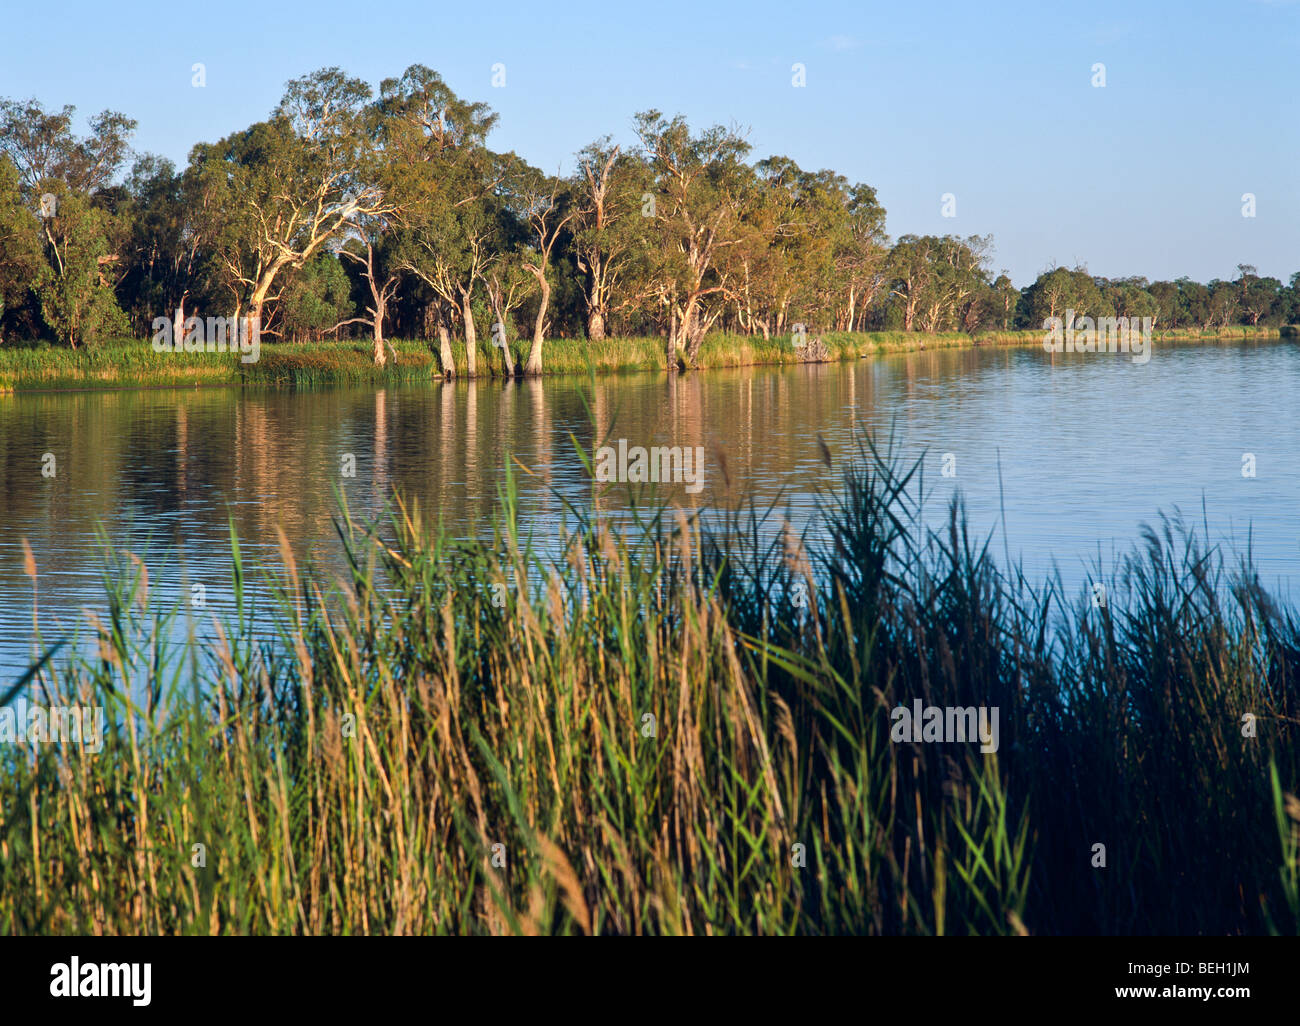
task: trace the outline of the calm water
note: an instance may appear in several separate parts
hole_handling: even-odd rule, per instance
[[[963,492],[972,520],[1037,579],[1058,566],[1067,582],[1081,580],[1085,566],[1129,550],[1141,525],[1177,508],[1199,525],[1204,504],[1212,537],[1243,548],[1249,538],[1264,581],[1278,590],[1300,595],[1300,346],[1283,342],[1159,348],[1143,367],[1118,354],[1047,354],[1036,348],[923,352],[846,365],[713,372],[676,378],[650,374],[603,379],[585,405],[587,382],[553,380],[302,392],[164,391],[0,395],[0,680],[25,664],[32,647],[32,584],[23,571],[22,540],[27,538],[39,569],[39,625],[47,642],[76,625],[83,608],[103,609],[101,524],[112,544],[144,557],[153,591],[172,602],[203,582],[210,609],[229,603],[228,519],[233,517],[251,562],[274,554],[277,522],[301,551],[327,563],[338,559],[332,524],[337,487],[359,514],[378,512],[394,485],[464,535],[484,530],[509,453],[533,473],[519,473],[523,519],[542,539],[555,538],[563,510],[554,490],[581,505],[590,488],[569,435],[590,449],[597,433],[634,444],[705,446],[705,488],[699,495],[673,494],[685,505],[783,497],[794,521],[806,515],[816,490],[834,479],[819,458],[819,434],[836,455],[849,452],[855,421],[886,433],[893,423],[903,454],[925,457],[927,507],[938,519],[956,487]],[[1242,476],[1244,453],[1254,453],[1256,477]],[[54,454],[54,477],[42,475],[44,454]],[[952,454],[955,477],[942,476],[944,454]],[[355,457],[355,477],[342,475],[346,455]]]

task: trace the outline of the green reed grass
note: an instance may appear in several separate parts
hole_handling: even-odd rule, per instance
[[[1068,599],[1058,580],[1036,589],[993,561],[955,506],[943,533],[919,530],[917,472],[864,439],[805,535],[760,510],[689,517],[662,505],[636,504],[618,526],[598,508],[573,509],[556,557],[521,536],[510,482],[490,541],[455,540],[398,497],[385,524],[361,524],[342,506],[337,523],[349,571],[337,585],[296,564],[286,538],[259,608],[232,535],[233,611],[213,644],[172,643],[179,611],[158,609],[142,562],[120,554],[110,569],[107,616],[90,624],[93,648],[52,658],[21,683],[51,704],[105,705],[111,730],[98,755],[76,745],[0,745],[0,929],[7,933],[143,933],[1236,934],[1300,930],[1299,632],[1246,569],[1231,569],[1176,520],[1160,524],[1107,580],[1107,604]],[[1001,747],[891,742],[889,710],[920,697],[927,705],[998,706]],[[1106,844],[1107,868],[1091,866],[1095,843]],[[1256,715],[1257,737],[1243,737],[1243,714]],[[206,846],[206,867],[192,865],[193,845]]]
[[[302,343],[263,342],[258,362],[244,364],[238,354],[200,353],[154,353],[148,340],[117,339],[77,350],[45,344],[0,344],[0,392],[93,388],[243,386],[308,386],[398,383],[442,378],[433,343],[421,340],[391,340],[388,363],[382,369],[374,366],[370,342],[349,340]],[[594,343],[583,339],[549,339],[544,346],[544,367],[546,375],[581,375],[664,370],[666,357],[663,338],[613,338]],[[1043,332],[1035,330],[987,331],[977,337],[955,332],[931,334],[898,331],[809,333],[824,342],[832,361],[847,361],[888,353],[982,345],[1041,345]],[[787,334],[770,339],[715,333],[705,339],[694,365],[699,369],[801,363],[805,357]],[[1236,327],[1216,333],[1165,331],[1155,333],[1158,342],[1279,338],[1278,329]],[[487,379],[504,377],[505,364],[501,351],[488,344],[478,345],[477,374]],[[456,375],[463,377],[468,369],[464,343],[451,343]],[[516,366],[523,366],[529,345],[525,339],[510,343]]]

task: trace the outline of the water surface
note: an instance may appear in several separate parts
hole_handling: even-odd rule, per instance
[[[1300,346],[1286,342],[1173,345],[1139,366],[1122,354],[1048,354],[1036,348],[988,348],[919,352],[842,365],[739,369],[690,375],[638,374],[589,381],[562,379],[296,391],[180,390],[93,391],[0,396],[0,679],[13,677],[32,651],[33,587],[24,571],[23,538],[30,544],[40,577],[37,612],[47,642],[70,630],[86,607],[103,610],[101,527],[113,545],[144,557],[155,597],[188,600],[192,583],[204,583],[209,609],[229,608],[228,520],[233,518],[251,564],[275,556],[275,524],[282,525],[300,554],[336,566],[335,489],[363,516],[378,512],[395,486],[462,536],[485,532],[509,455],[530,472],[518,471],[523,525],[544,541],[558,536],[564,497],[582,506],[592,486],[571,439],[590,449],[598,438],[627,438],[629,445],[705,446],[705,488],[697,496],[672,488],[668,494],[686,507],[778,498],[795,523],[807,517],[817,491],[835,480],[820,458],[819,436],[837,457],[850,453],[855,422],[886,435],[893,426],[902,455],[924,459],[927,511],[937,521],[957,488],[975,525],[1038,580],[1058,566],[1066,582],[1079,582],[1098,555],[1107,564],[1138,541],[1140,524],[1177,509],[1199,526],[1203,512],[1213,540],[1251,549],[1266,586],[1300,595]],[[1254,456],[1254,477],[1242,475],[1245,454]],[[355,459],[355,476],[344,476],[348,456]]]

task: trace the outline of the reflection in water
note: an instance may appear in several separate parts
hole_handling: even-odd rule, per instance
[[[229,603],[228,520],[233,520],[251,564],[276,553],[275,525],[281,524],[302,558],[338,569],[334,491],[340,489],[360,516],[376,515],[395,487],[460,535],[486,534],[509,454],[530,472],[516,472],[523,528],[544,542],[558,538],[565,500],[589,506],[591,486],[570,438],[588,450],[624,437],[629,445],[705,447],[705,489],[697,496],[671,485],[662,491],[685,507],[777,500],[796,523],[806,518],[818,490],[834,482],[819,456],[819,436],[837,456],[849,453],[856,420],[885,435],[894,426],[902,453],[913,459],[926,450],[927,515],[937,523],[957,487],[981,532],[999,530],[1005,512],[1008,551],[1037,579],[1058,563],[1067,582],[1080,581],[1085,563],[1129,550],[1142,522],[1176,506],[1199,525],[1203,501],[1212,536],[1244,547],[1248,530],[1265,585],[1289,588],[1300,570],[1295,511],[1300,494],[1300,351],[1293,343],[1242,344],[1161,349],[1145,367],[1111,354],[1048,354],[1036,349],[975,349],[922,352],[844,365],[607,377],[600,380],[556,379],[314,391],[156,390],[5,395],[0,403],[0,677],[24,664],[32,648],[32,586],[23,572],[22,539],[28,538],[39,569],[39,622],[47,643],[77,623],[82,607],[103,608],[98,523],[114,544],[145,556],[155,597],[189,598],[189,582],[204,583],[211,612]],[[618,488],[602,497],[601,508],[618,512],[626,498]],[[1257,477],[1242,477],[1242,454],[1256,456]],[[55,455],[55,476],[41,476],[45,453]],[[956,477],[940,475],[944,453],[951,453]],[[346,455],[355,456],[355,477],[343,476]]]

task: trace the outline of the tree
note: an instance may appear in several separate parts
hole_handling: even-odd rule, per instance
[[[633,265],[644,252],[648,241],[642,207],[650,187],[650,170],[637,156],[624,153],[606,137],[579,152],[579,169],[572,188],[575,206],[573,229],[577,269],[587,277],[583,296],[586,308],[588,339],[597,342],[605,338],[615,295],[629,280]]]
[[[540,297],[535,319],[531,346],[522,371],[525,376],[541,375],[543,367],[543,341],[552,286],[548,276],[551,268],[553,254],[560,237],[576,214],[558,178],[546,176],[520,161],[511,176],[513,190],[517,196],[521,219],[529,226],[533,251],[521,266],[536,279]]]
[[[35,99],[23,102],[0,100],[0,150],[8,155],[17,169],[22,184],[28,195],[37,194],[45,182],[60,181],[72,192],[89,195],[107,188],[129,154],[129,137],[137,126],[136,122],[117,112],[106,110],[91,119],[89,136],[78,138],[70,130],[76,108],[67,105],[58,112],[47,112]]]
[[[1281,282],[1275,278],[1261,278],[1253,265],[1239,264],[1237,269],[1239,273],[1237,284],[1239,291],[1238,304],[1242,315],[1247,322],[1253,326],[1258,325],[1261,319],[1271,312],[1277,303],[1282,290]]]
[[[1140,323],[1143,318],[1150,317],[1154,322],[1160,311],[1159,303],[1149,289],[1147,279],[1140,277],[1108,281],[1103,291],[1116,316]]]
[[[383,368],[388,358],[385,349],[384,326],[390,303],[395,299],[401,280],[400,272],[385,242],[388,231],[388,220],[382,216],[362,217],[354,228],[354,235],[337,251],[340,261],[349,261],[357,271],[369,295],[369,306],[365,307],[367,316],[350,318],[337,323],[331,331],[352,323],[364,324],[372,329],[372,358],[375,366]]]
[[[502,349],[505,374],[512,378],[516,372],[513,355],[509,343],[512,311],[518,307],[524,298],[527,290],[533,283],[532,275],[526,270],[522,258],[506,258],[496,262],[489,270],[481,275],[496,320],[492,327],[494,342]]]
[[[79,138],[70,129],[75,109],[69,106],[56,113],[46,112],[37,101],[16,102],[0,100],[0,151],[17,171],[19,193],[28,209],[39,213],[38,228],[43,258],[29,284],[38,297],[42,318],[58,339],[74,347],[108,333],[126,331],[127,324],[114,296],[114,265],[121,261],[115,247],[123,235],[123,224],[112,208],[109,187],[129,152],[128,138],[136,123],[117,112],[104,111],[90,121],[90,135]]]
[[[497,117],[485,104],[461,101],[436,73],[421,65],[413,65],[399,78],[381,83],[380,102],[385,134],[385,157],[395,172],[395,194],[398,206],[397,264],[425,284],[434,295],[443,374],[454,375],[447,322],[455,314],[464,320],[468,376],[477,374],[476,334],[471,302],[475,281],[483,274],[494,252],[493,240],[501,224],[495,192],[505,168],[483,145]]]
[[[989,303],[991,315],[1003,331],[1011,328],[1015,316],[1020,294],[1011,281],[1006,271],[1002,271],[992,285]]]
[[[393,206],[378,185],[377,123],[368,85],[333,67],[291,81],[273,117],[214,144],[195,146],[191,159],[194,173],[207,197],[208,228],[218,249],[228,285],[239,290],[237,317],[242,307],[251,325],[260,325],[264,308],[286,269],[298,270],[365,217],[382,217],[393,212]]]
[[[888,253],[885,231],[885,210],[878,201],[875,188],[859,183],[849,188],[845,199],[846,227],[836,236],[833,254],[834,265],[844,297],[840,322],[844,330],[852,331],[860,316],[873,305],[886,284],[884,269]]]
[[[24,303],[32,284],[37,280],[42,263],[37,221],[24,201],[19,181],[19,172],[7,155],[0,154],[0,329],[6,313]],[[3,341],[3,330],[0,330],[0,343]]]
[[[648,155],[656,183],[653,209],[659,264],[656,271],[658,296],[672,316],[667,341],[668,367],[676,367],[678,351],[684,348],[687,365],[694,364],[705,334],[721,308],[710,313],[704,306],[708,298],[726,292],[727,282],[717,266],[726,249],[736,246],[745,234],[744,203],[754,176],[744,160],[751,148],[738,132],[718,125],[693,136],[683,116],[667,120],[655,109],[636,115],[636,131]]]
[[[278,331],[282,338],[299,340],[305,338],[316,340],[337,328],[340,318],[352,311],[351,283],[340,261],[332,252],[316,254],[297,274],[287,277],[273,318],[278,317]]]
[[[889,255],[888,270],[891,280],[890,293],[901,301],[904,332],[914,330],[918,310],[930,291],[933,274],[933,262],[930,251],[934,241],[931,237],[904,235],[896,243]]]
[[[1185,276],[1178,279],[1175,284],[1179,287],[1182,307],[1186,312],[1189,323],[1204,331],[1213,326],[1214,316],[1210,300],[1210,290],[1206,285],[1192,281]]]
[[[1075,305],[1078,301],[1076,281],[1072,273],[1064,268],[1053,268],[1039,276],[1029,288],[1026,295],[1032,326],[1039,326],[1045,321],[1063,317],[1067,308]]]
[[[1054,268],[1040,275],[1033,284],[1026,289],[1024,305],[1031,327],[1040,328],[1050,317],[1065,320],[1070,311],[1075,318],[1087,317],[1096,318],[1114,315],[1114,304],[1103,291],[1104,280],[1095,279],[1083,268],[1068,269]]]
[[[35,282],[43,318],[57,337],[75,349],[81,342],[94,341],[107,334],[124,334],[128,329],[127,321],[117,302],[104,266],[111,261],[110,216],[84,197],[47,182],[46,188],[56,188],[57,214],[42,219],[48,257]]]
[[[1282,323],[1295,324],[1300,323],[1300,271],[1292,274],[1287,287],[1279,297],[1280,318]]]
[[[1172,328],[1183,326],[1188,321],[1188,313],[1184,296],[1177,283],[1165,281],[1152,283],[1148,290],[1155,303],[1154,323],[1163,323]]]
[[[990,288],[984,267],[992,244],[991,236],[971,236],[963,240],[956,237],[945,237],[939,247],[940,271],[938,278],[942,290],[939,298],[940,308],[943,312],[936,322],[936,330],[946,327],[974,334],[981,328],[987,309],[986,299]]]
[[[186,304],[194,299],[200,306],[213,304],[215,298],[206,276],[206,236],[197,228],[192,215],[200,200],[192,191],[193,179],[178,173],[169,160],[146,154],[137,160],[126,182],[128,228],[122,245],[123,271],[117,291],[137,333],[145,333],[159,314],[175,317],[175,338],[183,337]]]
[[[1240,287],[1234,282],[1227,282],[1216,279],[1210,282],[1208,287],[1209,295],[1208,305],[1210,320],[1209,326],[1226,327],[1236,318],[1240,304]]]

